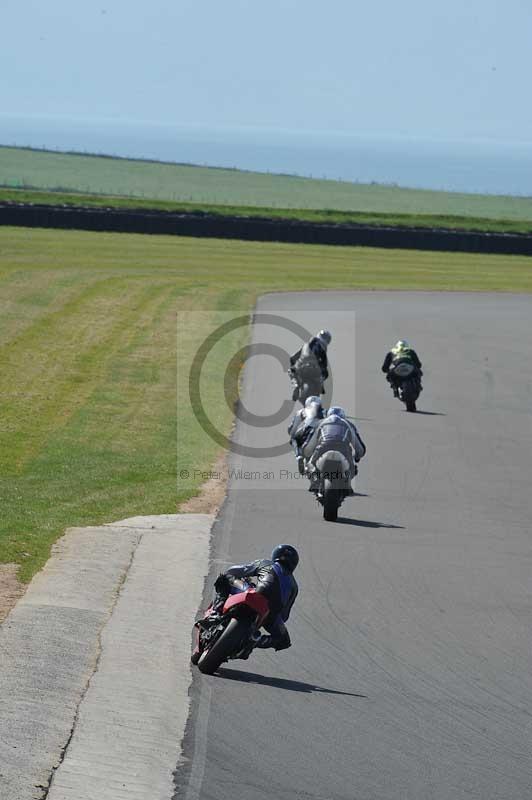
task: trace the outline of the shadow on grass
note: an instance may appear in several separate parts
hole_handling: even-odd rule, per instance
[[[218,670],[220,676],[226,679],[242,682],[258,684],[283,689],[290,691],[310,693],[323,693],[363,698],[367,698],[365,695],[322,687],[304,682],[281,678],[271,677],[249,672],[224,668]]]

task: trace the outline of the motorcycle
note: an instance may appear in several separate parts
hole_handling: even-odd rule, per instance
[[[319,396],[324,393],[323,380],[320,369],[312,369],[306,368],[299,374],[295,368],[291,368],[288,372],[294,389],[293,399],[298,400],[303,407],[308,397],[315,395]]]
[[[321,454],[318,458],[313,472],[309,473],[316,497],[323,508],[323,519],[333,522],[337,520],[339,508],[344,500],[350,493],[350,463],[344,454],[337,450],[330,450]]]
[[[319,406],[313,403],[307,411],[305,416],[302,420],[297,414],[294,419],[298,422],[297,426],[292,422],[288,429],[290,436],[290,442],[295,456],[300,476],[305,474],[306,464],[302,452],[304,445],[310,439],[313,432],[324,417],[324,412]]]
[[[191,658],[192,665],[197,665],[202,673],[211,675],[228,659],[247,659],[260,638],[260,628],[269,613],[269,604],[264,595],[257,592],[254,586],[247,582],[242,582],[242,589],[238,589],[238,593],[230,595],[225,602],[222,612],[210,621],[209,616],[210,606],[205,617],[194,624],[197,631],[196,646]]]
[[[399,400],[405,404],[407,412],[417,412],[416,402],[419,396],[421,389],[420,376],[418,371],[414,365],[405,361],[398,364],[393,369],[393,375],[399,378],[398,386]]]
[[[308,379],[304,381],[300,387],[298,399],[303,407],[308,397],[315,395],[320,396],[323,392],[323,387],[321,375],[320,377],[315,379]]]

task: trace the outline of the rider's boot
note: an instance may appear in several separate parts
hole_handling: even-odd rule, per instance
[[[309,479],[309,486],[308,491],[312,493],[316,493],[318,486],[319,480],[318,482],[318,477],[317,472],[313,464],[308,463],[306,472]]]
[[[273,646],[273,637],[268,634],[263,634],[254,642],[254,647],[261,649],[267,649]]]
[[[315,472],[310,474],[310,482],[308,491],[312,493],[316,493],[318,489],[318,485],[319,483],[318,478]]]
[[[288,372],[292,386],[293,391],[292,392],[292,399],[295,403],[299,396],[299,381],[293,368],[291,368]]]

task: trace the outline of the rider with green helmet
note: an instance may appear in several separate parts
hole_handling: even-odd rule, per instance
[[[395,398],[399,396],[399,390],[400,379],[396,374],[395,370],[401,364],[410,364],[415,368],[419,381],[419,389],[421,389],[422,364],[415,350],[409,344],[406,340],[399,340],[389,352],[387,353],[382,366],[382,370],[386,375],[388,381],[392,387]]]

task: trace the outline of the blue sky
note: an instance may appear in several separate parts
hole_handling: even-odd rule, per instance
[[[94,120],[106,118],[214,128],[251,127],[299,130],[334,130],[364,135],[532,141],[532,105],[530,101],[530,79],[532,75],[532,5],[529,0],[449,0],[445,2],[378,0],[361,3],[356,0],[267,0],[102,0],[87,2],[72,0],[2,0],[2,46],[0,50],[0,112],[17,115],[70,116]]]

